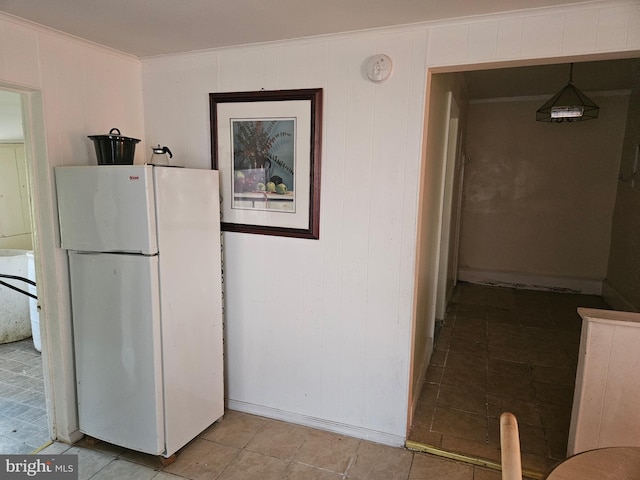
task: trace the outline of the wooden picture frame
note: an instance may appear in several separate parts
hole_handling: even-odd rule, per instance
[[[322,133],[322,88],[309,89],[220,93],[210,93],[211,139],[212,168],[220,171],[222,230],[227,231],[315,239],[319,239],[321,153]]]

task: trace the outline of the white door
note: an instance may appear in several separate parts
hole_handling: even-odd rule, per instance
[[[151,166],[104,165],[100,166],[55,167],[55,173],[62,249],[70,250],[104,252],[127,252],[149,254],[157,254],[157,247],[155,221],[155,209]]]
[[[163,415],[158,275],[158,258],[139,255],[115,254],[93,254],[69,252],[77,386],[80,430],[87,435],[128,448],[152,454],[162,454],[165,447]]]

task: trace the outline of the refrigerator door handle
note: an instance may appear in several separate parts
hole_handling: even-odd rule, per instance
[[[88,251],[68,250],[69,255],[72,252],[78,255],[125,255],[134,256],[149,257],[149,258],[158,256],[160,253],[147,254],[127,252],[100,252]]]

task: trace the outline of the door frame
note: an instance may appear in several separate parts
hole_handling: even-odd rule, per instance
[[[449,91],[447,95],[448,111],[447,126],[445,132],[446,144],[442,160],[444,164],[441,181],[442,200],[439,207],[440,226],[439,251],[437,267],[435,320],[444,320],[447,304],[453,291],[457,276],[457,254],[455,250],[458,244],[459,226],[459,211],[458,206],[461,202],[462,189],[454,187],[460,183],[460,164],[459,157],[461,150],[462,136],[460,109],[453,92]],[[455,273],[450,275],[452,268]]]
[[[75,369],[73,357],[70,302],[63,300],[69,297],[68,278],[68,266],[65,252],[59,248],[56,205],[52,168],[48,162],[43,93],[36,89],[0,82],[0,89],[19,93],[21,102],[27,177],[31,209],[32,232],[38,300],[44,384],[50,439],[72,444],[83,437],[78,429],[75,384]]]

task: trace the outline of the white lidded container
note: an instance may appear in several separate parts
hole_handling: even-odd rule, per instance
[[[0,284],[0,343],[8,343],[18,341],[29,337],[31,333],[29,322],[29,310],[28,297],[22,293]],[[27,250],[15,249],[0,249],[0,274],[26,278],[27,272]],[[26,282],[5,277],[0,279],[7,284],[26,291]]]
[[[41,352],[41,339],[39,321],[38,300],[29,296],[29,308],[32,336],[34,347],[38,352]],[[35,267],[34,254],[32,250],[27,253],[27,278],[35,283],[36,282]],[[29,284],[28,287],[28,292],[36,296],[37,298],[37,287]]]

